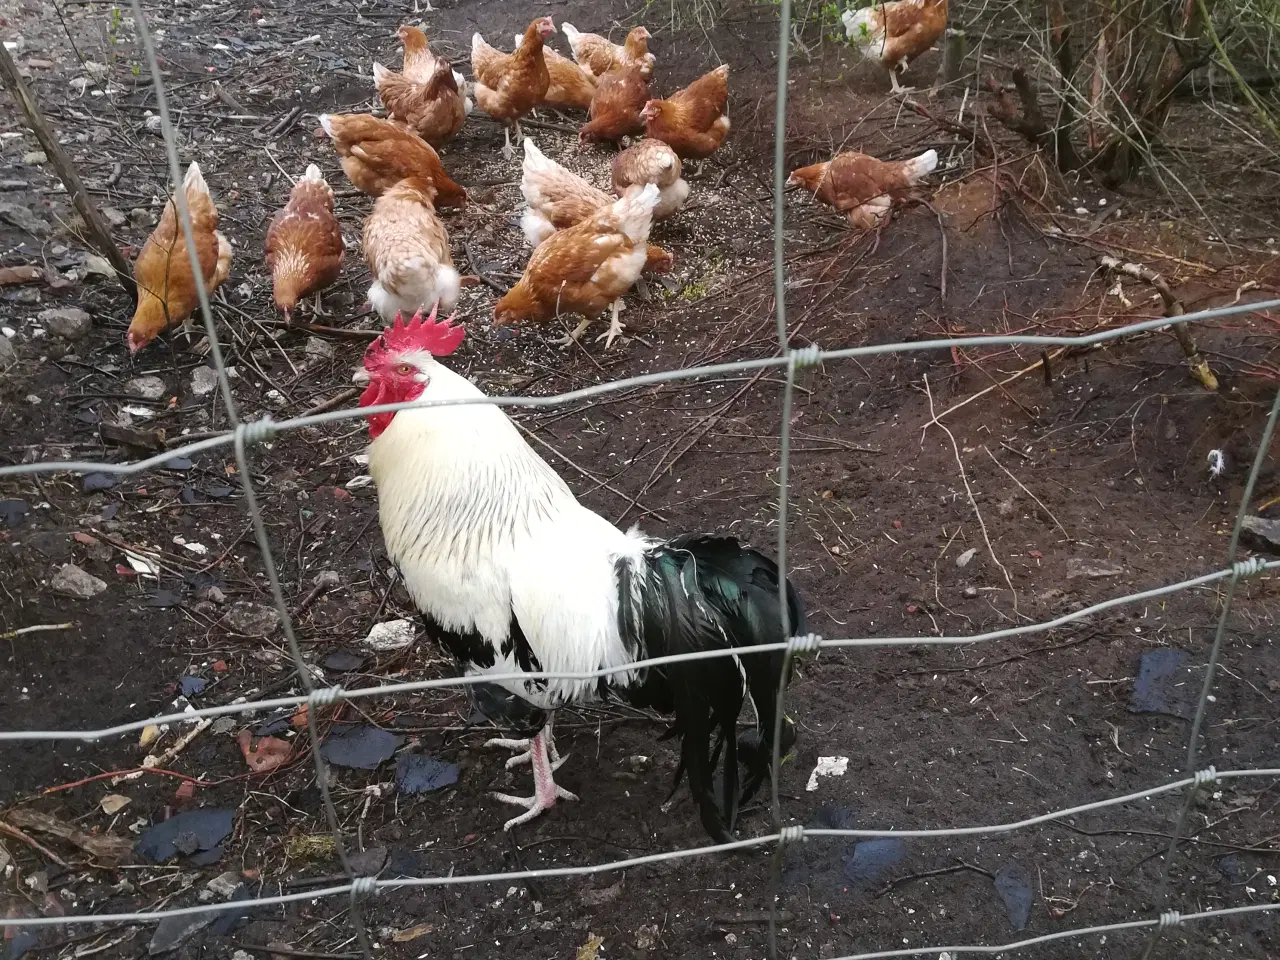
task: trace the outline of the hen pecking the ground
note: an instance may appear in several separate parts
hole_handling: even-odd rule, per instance
[[[938,158],[935,150],[929,150],[915,158],[903,161],[885,161],[857,152],[842,152],[829,161],[800,168],[792,172],[788,180],[789,185],[802,187],[814,193],[817,198],[847,215],[854,226],[864,230],[873,229],[883,224],[890,215],[894,203],[907,197],[912,187],[936,168]]]
[[[363,230],[364,256],[373,280],[368,295],[370,305],[385,319],[393,319],[398,312],[414,313],[438,302],[450,311],[459,297],[461,278],[453,264],[446,228],[436,213],[434,203],[435,189],[429,181],[410,177],[390,188],[376,202]]]
[[[268,229],[265,242],[266,261],[272,273],[274,302],[287,322],[292,323],[292,312],[301,299],[315,294],[314,312],[320,316],[320,292],[337,280],[340,273],[345,251],[341,228],[335,216],[333,192],[316,165],[308,165],[305,175],[294,185],[287,205],[276,213]]]
[[[731,123],[725,112],[727,106],[729,65],[722,65],[666,99],[649,100],[642,112],[647,136],[665,142],[683,159],[704,160],[717,150],[730,130]]]
[[[376,198],[405,178],[416,178],[429,181],[436,190],[435,202],[439,207],[463,206],[467,198],[467,192],[448,176],[438,155],[433,147],[404,125],[365,114],[324,114],[319,117],[322,128],[329,135],[340,158],[343,170],[356,189]]]
[[[199,304],[195,276],[174,199],[170,197],[159,223],[148,238],[135,262],[134,274],[138,289],[138,303],[126,335],[126,343],[130,353],[135,354],[165,331],[186,323]],[[225,236],[217,230],[219,215],[198,163],[192,162],[184,178],[183,189],[197,255],[206,292],[210,294],[229,277],[232,249]]]
[[[650,184],[599,210],[583,222],[552,234],[536,248],[519,282],[496,303],[494,314],[495,327],[523,321],[545,322],[573,312],[585,318],[561,343],[567,345],[576,341],[593,321],[611,307],[612,316],[608,332],[602,335],[608,349],[624,327],[619,318],[621,299],[643,272],[649,256],[648,240],[653,210],[658,200],[658,188]]]

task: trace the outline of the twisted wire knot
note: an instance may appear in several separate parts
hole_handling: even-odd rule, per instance
[[[783,845],[800,842],[804,841],[804,827],[801,825],[790,825],[782,827],[780,831],[780,841]]]
[[[788,364],[794,369],[802,369],[819,365],[822,359],[822,350],[817,344],[811,344],[806,347],[788,350]]]
[[[1218,776],[1215,767],[1211,766],[1203,770],[1196,771],[1194,775],[1194,787],[1198,789],[1217,782]]]
[[[1232,566],[1232,570],[1235,575],[1242,578],[1258,575],[1266,569],[1266,561],[1259,557],[1252,557],[1245,560],[1235,562]]]
[[[1161,913],[1158,922],[1158,928],[1162,930],[1181,924],[1183,919],[1180,913],[1176,911],[1170,910]]]
[[[278,425],[268,414],[259,419],[238,424],[235,431],[236,439],[246,446],[259,444],[274,438],[278,431]]]
[[[308,696],[308,704],[315,707],[328,706],[337,702],[345,693],[344,689],[340,684],[330,687],[319,687],[312,690]]]
[[[378,890],[377,878],[370,876],[360,876],[352,879],[351,884],[351,896],[353,900],[358,900],[376,894]]]
[[[793,654],[802,653],[816,653],[820,648],[822,639],[821,635],[814,633],[805,634],[789,637],[787,641],[787,650]]]

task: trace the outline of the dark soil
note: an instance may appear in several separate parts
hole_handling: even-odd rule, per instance
[[[997,389],[987,389],[1042,357],[1032,348],[878,354],[803,374],[792,418],[790,572],[806,598],[812,629],[827,637],[957,637],[1054,618],[1088,604],[1218,569],[1274,389],[1275,316],[1247,315],[1195,328],[1223,387],[1211,395],[1189,379],[1175,340],[1164,333],[1061,358]],[[1225,591],[1221,582],[1101,614],[1043,634],[973,646],[854,647],[803,661],[787,699],[801,739],[779,785],[786,824],[915,830],[1009,822],[1184,777],[1189,719]],[[1140,183],[1124,198],[1081,185],[1045,191],[1035,163],[973,170],[973,150],[884,96],[885,79],[825,45],[794,65],[788,160],[809,163],[840,143],[896,158],[936,145],[945,158],[933,207],[906,208],[878,238],[853,236],[831,213],[793,195],[787,209],[790,339],[826,349],[979,333],[1065,333],[1159,315],[1159,303],[1127,280],[1118,294],[1093,274],[1101,249],[1146,260],[1169,275],[1191,309],[1232,301],[1241,282],[1276,274],[1267,253],[1209,243],[1189,225],[1162,226],[1167,202]],[[72,628],[4,640],[0,730],[95,730],[170,711],[186,674],[207,680],[195,707],[298,691],[283,639],[236,636],[225,617],[232,602],[271,603],[228,446],[94,492],[74,473],[0,479],[0,497],[24,500],[31,512],[1,532],[0,630],[72,621]],[[909,840],[897,862],[862,875],[878,848],[816,838],[785,852],[779,956],[816,957],[942,944],[997,943],[1098,924],[1276,900],[1276,779],[1228,779],[1201,796],[1162,901],[1161,864],[1181,792],[993,837]],[[345,390],[363,342],[335,338],[329,356],[276,325],[260,251],[266,224],[298,172],[315,159],[335,186],[350,245],[344,279],[325,296],[332,326],[373,326],[357,315],[367,283],[355,238],[370,202],[347,186],[314,115],[368,107],[370,61],[399,64],[393,33],[404,12],[337,3],[287,6],[182,3],[153,12],[185,162],[199,159],[237,253],[217,314],[242,417],[293,417]],[[561,353],[543,328],[500,341],[486,323],[495,295],[483,285],[463,291],[469,338],[452,360],[491,393],[551,394],[644,372],[776,354],[769,232],[775,17],[771,5],[643,11],[579,2],[532,6],[450,1],[423,17],[434,44],[462,61],[474,28],[501,47],[537,13],[616,35],[641,18],[652,30],[663,92],[729,61],[735,134],[694,184],[691,206],[653,236],[676,255],[674,282],[629,299],[630,343],[607,354],[595,343]],[[319,715],[322,731],[352,719],[385,726],[461,770],[456,785],[420,796],[396,793],[392,760],[376,770],[334,769],[330,783],[348,845],[383,874],[436,877],[594,864],[707,844],[685,792],[663,809],[677,755],[659,718],[604,707],[565,712],[557,723],[565,786],[582,796],[506,836],[491,790],[526,791],[528,774],[507,774],[460,691],[361,701]],[[235,832],[214,865],[106,869],[67,842],[35,832],[69,867],[8,835],[1,898],[17,913],[102,912],[197,904],[205,882],[228,870],[262,896],[340,880],[332,850],[305,844],[327,832],[305,734],[275,733],[298,747],[286,768],[249,774],[235,736],[256,718],[234,717],[205,731],[160,772],[115,782],[146,755],[135,733],[97,743],[39,740],[0,747],[0,801],[127,840],[174,811],[202,806],[235,809]],[[0,197],[35,210],[43,237],[0,223],[1,266],[35,262],[72,282],[0,289],[21,362],[0,381],[0,461],[134,459],[145,452],[102,443],[98,427],[131,406],[137,427],[164,427],[170,444],[227,426],[219,398],[192,393],[192,371],[209,360],[177,336],[130,360],[122,344],[129,304],[109,281],[83,274],[83,248],[49,168],[18,163],[35,145],[10,112],[2,156],[25,186]],[[605,956],[760,957],[765,954],[771,856],[760,852],[679,860],[593,877],[459,885],[387,892],[362,907],[380,956],[568,957],[597,935]],[[584,500],[606,517],[655,532],[728,531],[767,549],[776,541],[780,372],[645,387],[517,418]],[[302,648],[313,663],[359,646],[372,624],[414,612],[389,576],[372,487],[361,487],[362,420],[285,434],[253,452],[254,479],[289,607],[297,611],[322,570],[341,579],[294,618]],[[155,107],[127,25],[96,8],[71,7],[66,25],[84,59],[107,63],[111,94],[78,96],[71,78],[84,75],[52,6],[34,1],[4,14],[22,30],[36,92],[104,206],[140,211],[117,240],[140,245],[166,193],[162,143],[142,114]],[[1198,765],[1275,768],[1280,674],[1272,577],[1242,583],[1233,608]],[[502,161],[500,128],[476,116],[441,154],[474,203],[446,218],[459,266],[510,284],[528,257],[518,226],[519,164]],[[182,955],[216,958],[263,943],[334,956],[356,951],[344,896],[264,910],[230,933],[208,928],[181,946]],[[1280,954],[1272,913],[1172,929],[1154,956],[1263,960]],[[349,688],[449,674],[442,653],[423,641],[325,676]],[[41,955],[144,955],[151,926],[46,930]],[[1189,653],[1169,715],[1129,709],[1142,655],[1163,646]],[[604,185],[610,156],[561,131],[529,127],[547,153]],[[1136,956],[1145,934],[1119,934],[1030,948],[1026,957]],[[44,334],[39,310],[74,304],[94,314],[94,331],[71,345]],[[108,590],[86,602],[55,594],[49,580],[68,561],[104,580]],[[997,873],[1031,894],[1025,930],[997,892]],[[167,392],[153,403],[127,396],[126,382],[141,374],[162,377]],[[805,786],[819,757],[848,757],[847,773]],[[771,832],[767,802],[744,814],[743,837]],[[273,140],[255,136],[298,105],[302,120]],[[1280,492],[1269,453],[1257,504]],[[1225,451],[1226,474],[1213,479],[1205,466],[1210,449]],[[924,57],[910,79],[927,86],[937,61]],[[954,117],[960,96],[919,100]],[[132,801],[114,816],[99,808],[107,793]],[[127,554],[148,558],[156,576],[137,573]],[[931,417],[986,390],[972,402],[929,427]],[[1102,223],[1100,199],[1125,209]],[[1081,563],[1113,572],[1076,577]]]

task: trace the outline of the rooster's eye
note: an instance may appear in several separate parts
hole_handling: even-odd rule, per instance
[[[411,376],[416,372],[414,365],[407,363],[399,363],[394,368],[394,372],[400,376]]]

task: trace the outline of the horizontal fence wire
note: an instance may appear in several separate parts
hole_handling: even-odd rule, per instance
[[[61,917],[18,918],[3,920],[5,924],[33,927],[71,923],[134,922],[156,921],[166,916],[190,915],[251,910],[355,892],[364,895],[397,889],[484,884],[506,881],[574,877],[624,871],[667,861],[728,853],[774,844],[793,845],[811,838],[875,838],[924,839],[998,835],[1139,801],[1191,787],[1202,788],[1222,781],[1255,777],[1280,777],[1280,768],[1218,771],[1209,767],[1195,776],[1114,798],[1109,798],[1004,824],[922,830],[814,828],[791,825],[775,833],[724,843],[662,852],[598,864],[540,868],[473,875],[453,873],[440,876],[385,879],[362,877],[341,885],[258,898],[154,911],[69,915]]]
[[[790,442],[789,417],[799,371],[830,361],[985,346],[1090,348],[1173,326],[1280,308],[1280,299],[1232,304],[1173,317],[1141,321],[1076,336],[988,335],[879,344],[833,350],[791,347],[787,338],[782,186],[785,173],[786,91],[791,33],[790,0],[781,0],[774,161],[774,290],[780,354],[773,357],[654,372],[547,396],[500,396],[451,401],[418,401],[336,410],[278,421],[268,417],[246,422],[238,416],[200,266],[195,260],[177,150],[178,136],[168,109],[163,79],[140,0],[130,0],[141,47],[154,81],[176,211],[192,262],[200,308],[230,427],[225,433],[191,442],[151,457],[125,463],[67,460],[0,466],[0,477],[59,472],[99,472],[128,475],[163,467],[171,461],[231,447],[272,595],[303,694],[191,709],[95,730],[0,731],[0,741],[101,740],[154,725],[179,724],[220,716],[427,691],[476,683],[546,679],[590,679],[686,661],[753,652],[783,651],[786,659],[824,649],[915,646],[961,646],[1035,635],[1123,606],[1228,580],[1188,747],[1186,777],[1160,785],[1006,823],[904,830],[813,828],[783,824],[778,789],[780,759],[775,735],[771,811],[775,832],[730,843],[674,850],[600,864],[542,868],[486,874],[384,879],[355,876],[348,860],[315,719],[317,710],[307,710],[307,728],[325,815],[347,883],[330,887],[247,900],[152,911],[5,918],[0,926],[35,927],[112,923],[153,923],[166,917],[254,910],[343,895],[350,897],[350,915],[358,946],[366,960],[373,958],[360,900],[387,890],[585,876],[762,847],[774,848],[769,911],[769,955],[777,958],[778,887],[783,850],[811,838],[941,838],[997,835],[1178,792],[1185,795],[1163,866],[1159,901],[1167,900],[1169,871],[1197,791],[1218,782],[1251,777],[1280,778],[1280,769],[1194,770],[1198,742],[1238,582],[1280,568],[1280,561],[1237,560],[1241,525],[1280,413],[1278,391],[1238,511],[1224,569],[1113,598],[1046,621],[961,637],[891,637],[830,639],[808,634],[777,643],[654,658],[611,669],[442,678],[348,690],[338,686],[319,686],[298,645],[252,480],[250,450],[284,432],[385,412],[472,403],[527,409],[553,408],[625,390],[755,370],[785,368],[778,487],[778,566],[785,573]],[[1132,930],[1151,930],[1144,956],[1150,954],[1159,935],[1181,924],[1275,911],[1280,904],[1270,903],[1186,913],[1164,910],[1154,917],[1059,931],[1006,944],[918,947],[852,954],[840,960],[877,960],[895,957],[1007,953],[1051,942]],[[781,636],[791,636],[783,595]],[[779,724],[785,703],[785,685],[778,693]]]
[[[246,431],[248,442],[264,442],[285,431],[330,424],[339,421],[414,408],[477,405],[538,409],[553,408],[619,391],[679,381],[788,366],[793,352],[805,366],[886,354],[952,350],[958,347],[995,346],[1090,347],[1178,324],[1200,322],[1280,308],[1280,298],[1217,307],[1173,317],[1136,322],[1098,332],[1073,336],[1027,335],[986,335],[897,342],[828,350],[811,347],[791,351],[786,355],[653,372],[544,396],[489,396],[429,401],[419,400],[341,409],[277,421],[267,417],[237,425],[236,430],[190,443],[147,458],[129,462],[53,460],[0,467],[0,477],[52,472],[101,472],[128,475],[164,467],[169,461],[232,445],[237,431]]]
[[[71,740],[90,742],[158,726],[230,715],[245,715],[313,703],[323,706],[340,701],[422,692],[427,690],[468,686],[481,683],[544,679],[588,680],[678,663],[752,653],[764,653],[790,649],[794,652],[847,648],[939,646],[948,647],[966,646],[1044,633],[1119,607],[1139,603],[1239,576],[1255,576],[1280,567],[1280,560],[1268,561],[1253,559],[1201,576],[1102,601],[1048,620],[969,636],[948,637],[921,636],[824,639],[812,634],[794,637],[785,642],[689,652],[639,660],[627,665],[584,671],[536,671],[449,677],[349,689],[340,686],[316,687],[309,693],[189,709],[93,730],[0,731],[0,742]]]

